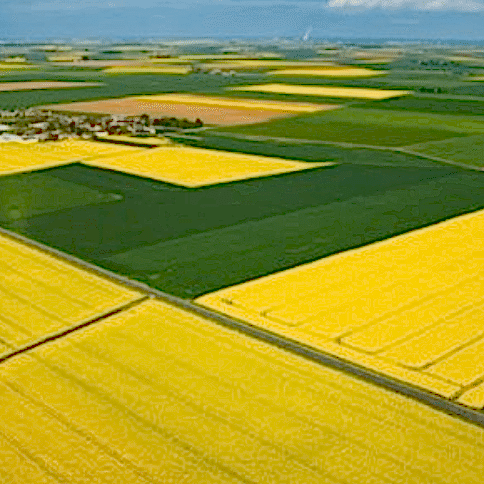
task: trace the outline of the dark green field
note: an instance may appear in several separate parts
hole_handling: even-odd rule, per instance
[[[476,135],[459,138],[454,138],[447,140],[418,144],[408,148],[414,151],[426,155],[443,158],[472,166],[484,167],[484,135]]]
[[[14,189],[18,200],[29,200],[29,210],[22,211],[18,202],[2,213],[1,225],[24,235],[155,287],[183,297],[191,297],[380,239],[472,210],[484,207],[484,175],[443,167],[386,167],[347,165],[198,189],[185,189],[127,175],[76,165],[72,165],[33,173],[0,178],[0,200],[8,199]],[[77,204],[75,194],[90,194]],[[46,186],[55,195],[45,198]]]
[[[437,162],[415,156],[383,150],[356,148],[348,148],[311,143],[246,140],[229,135],[225,136],[214,131],[206,131],[193,138],[178,138],[177,141],[187,145],[204,148],[224,150],[266,156],[271,156],[302,161],[315,162],[333,161],[338,163],[380,166],[407,166],[431,168],[440,166]]]
[[[276,137],[341,142],[381,146],[404,146],[423,142],[440,140],[463,135],[454,131],[437,126],[433,127],[429,120],[429,127],[411,126],[411,122],[405,127],[386,124],[383,120],[380,124],[367,122],[360,116],[343,120],[338,116],[334,116],[330,113],[308,115],[278,120],[266,123],[232,128],[223,128],[223,131],[241,134]],[[385,113],[389,111],[381,111]]]
[[[425,113],[433,113],[457,115],[475,116],[484,115],[484,100],[480,101],[472,100],[460,100],[418,97],[409,96],[399,98],[376,101],[366,103],[358,104],[358,107],[363,107],[383,109],[401,109],[407,111],[413,111]]]

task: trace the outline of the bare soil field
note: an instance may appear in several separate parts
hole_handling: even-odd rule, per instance
[[[0,82],[0,91],[14,91],[25,90],[48,89],[66,88],[81,87],[98,87],[104,84],[103,83],[95,82],[75,82],[53,81],[32,81],[28,82]]]
[[[142,59],[138,60],[134,59],[133,60],[127,59],[109,59],[107,60],[80,60],[60,62],[56,62],[56,65],[61,66],[73,66],[80,67],[93,68],[97,68],[123,66],[143,66],[151,64],[148,59],[144,60]]]
[[[113,99],[88,102],[80,102],[65,104],[57,104],[41,107],[45,109],[60,111],[120,115],[136,115],[147,114],[153,116],[170,116],[192,120],[200,119],[207,125],[237,125],[259,123],[278,118],[282,118],[296,115],[298,113],[284,112],[277,110],[264,110],[207,105],[185,104],[174,102],[148,102],[133,98],[125,98],[123,99]],[[334,109],[335,105],[328,105],[328,109]]]

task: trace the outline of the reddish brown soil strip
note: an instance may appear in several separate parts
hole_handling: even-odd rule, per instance
[[[75,61],[55,62],[55,65],[60,66],[71,66],[93,68],[111,67],[120,66],[146,66],[148,65],[152,67],[154,65],[147,60],[126,60],[121,59],[117,60],[83,60]]]
[[[94,83],[90,82],[75,82],[53,81],[33,81],[29,82],[0,82],[0,91],[14,91],[25,90],[48,89],[66,88],[81,87],[94,87],[101,86],[104,84],[99,82]]]
[[[42,109],[61,111],[85,113],[94,113],[118,115],[136,115],[147,114],[151,116],[186,118],[193,121],[199,118],[207,125],[230,125],[258,123],[277,118],[292,116],[299,114],[278,111],[242,109],[218,106],[204,106],[189,104],[154,102],[146,102],[134,99],[112,99],[90,102],[81,102],[43,106]]]

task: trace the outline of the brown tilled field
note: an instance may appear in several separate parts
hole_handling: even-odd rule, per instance
[[[32,81],[28,82],[0,82],[0,91],[14,91],[25,90],[48,89],[66,88],[85,87],[95,87],[103,85],[103,83],[97,82],[94,83],[90,82],[75,82],[53,81]]]
[[[80,102],[45,106],[41,108],[59,111],[121,115],[136,115],[147,114],[151,116],[171,116],[179,118],[185,118],[193,121],[199,118],[207,125],[231,125],[259,123],[273,119],[293,116],[297,113],[274,110],[243,109],[231,107],[187,104],[164,102],[141,101],[133,98],[123,99],[113,99],[89,102]]]

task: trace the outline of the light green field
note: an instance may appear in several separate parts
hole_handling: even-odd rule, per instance
[[[114,193],[106,193],[81,185],[50,176],[48,171],[41,173],[31,173],[29,177],[18,175],[3,178],[0,184],[0,222],[9,223],[22,219],[42,214],[50,213],[78,207],[109,202],[119,199]]]
[[[363,109],[355,108],[347,108],[327,113],[326,117],[334,121],[357,122],[376,124],[387,126],[407,128],[440,129],[450,130],[459,133],[468,133],[473,134],[477,132],[484,134],[484,119],[477,117],[430,113],[408,112],[397,110]]]
[[[460,138],[454,138],[436,142],[423,143],[407,147],[411,150],[428,155],[442,158],[457,162],[460,162],[476,166],[484,166],[484,135],[476,135]]]
[[[484,134],[484,121],[477,117],[470,117],[389,110],[367,109],[347,107],[329,112],[319,113],[284,119],[254,125],[229,128],[224,127],[222,131],[253,136],[258,136],[314,140],[362,144],[370,146],[385,146],[396,147],[441,140],[478,133]]]

